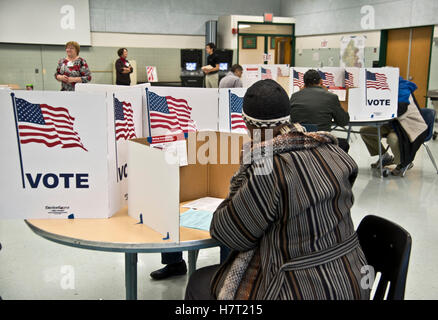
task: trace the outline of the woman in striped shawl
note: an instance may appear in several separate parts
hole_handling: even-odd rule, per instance
[[[229,195],[214,213],[210,230],[211,236],[233,250],[226,261],[221,265],[210,266],[196,271],[190,279],[186,292],[186,299],[328,299],[369,299],[369,289],[361,286],[361,268],[367,264],[356,235],[350,214],[350,209],[353,203],[352,186],[357,176],[358,168],[353,159],[338,147],[336,138],[327,132],[306,133],[300,125],[289,123],[290,106],[287,93],[273,80],[262,80],[250,87],[244,97],[242,114],[252,137],[251,147],[252,153],[243,154],[243,164],[231,180]]]

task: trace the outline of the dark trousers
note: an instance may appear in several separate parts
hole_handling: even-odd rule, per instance
[[[338,143],[339,147],[347,153],[348,153],[350,146],[348,142],[347,143],[347,139],[343,138],[336,138],[338,139]]]
[[[193,273],[189,280],[187,287],[186,286],[185,300],[214,300],[214,298],[210,292],[210,283],[213,276],[218,269],[220,265],[213,265],[211,266],[205,267],[197,270]]]
[[[178,263],[183,261],[183,257],[182,252],[172,252],[168,253],[162,253],[161,256],[161,260],[162,264],[171,264]],[[231,250],[225,246],[221,245],[220,248],[220,263],[224,262],[228,256]]]

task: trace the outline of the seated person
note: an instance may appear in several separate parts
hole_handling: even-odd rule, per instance
[[[241,78],[243,71],[243,67],[238,64],[234,64],[226,76],[220,80],[219,84],[219,88],[242,88],[243,86],[241,79]]]
[[[357,176],[358,168],[354,160],[337,145],[336,138],[327,132],[305,132],[301,125],[289,123],[290,106],[287,94],[279,84],[272,80],[262,80],[249,87],[244,97],[242,115],[251,136],[251,153],[244,153],[242,164],[230,182],[229,194],[214,213],[210,229],[211,236],[232,250],[225,263],[199,269],[193,273],[186,289],[186,299],[334,299],[369,299],[369,290],[361,287],[362,276],[360,269],[368,263],[361,249],[349,211],[353,203],[352,186]]]
[[[422,117],[413,93],[417,89],[417,85],[400,77],[399,84],[397,119],[388,124],[381,126],[381,136],[386,138],[389,146],[393,154],[393,156],[386,152],[382,155],[382,166],[384,167],[392,164],[396,164],[396,168],[391,171],[391,174],[397,176],[401,175],[405,172],[413,167],[413,160],[418,149],[424,141],[427,135],[427,125]],[[379,144],[376,127],[367,126],[360,129],[361,137],[365,144],[371,156],[378,155]],[[379,168],[379,160],[371,165],[372,168]],[[385,150],[382,144],[381,146],[382,153]]]
[[[303,77],[304,85],[303,89],[292,94],[290,101],[291,109],[291,123],[310,124],[316,125],[319,131],[330,131],[332,123],[341,126],[347,125],[349,121],[349,114],[342,109],[337,95],[330,92],[323,86],[322,80],[318,71],[311,69],[306,72]],[[339,146],[347,153],[349,149],[349,145],[346,139],[338,138]]]

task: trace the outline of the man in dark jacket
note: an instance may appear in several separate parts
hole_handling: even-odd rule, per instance
[[[339,126],[344,126],[348,124],[349,120],[349,114],[342,109],[337,95],[327,91],[323,86],[321,78],[318,71],[311,69],[306,72],[303,78],[305,87],[301,90],[293,94],[290,99],[291,109],[291,123],[312,124],[317,126],[318,131],[330,131],[333,123]],[[349,149],[349,145],[346,139],[338,138],[339,146],[347,153]]]
[[[128,60],[127,61],[128,52],[126,48],[120,48],[118,51],[118,55],[120,58],[116,61],[115,65],[116,71],[116,84],[119,85],[125,85],[129,86],[131,82],[130,77],[130,73],[132,73],[133,69]]]

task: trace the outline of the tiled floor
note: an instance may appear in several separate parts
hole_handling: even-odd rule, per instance
[[[0,220],[0,241],[3,247],[0,253],[0,296],[4,299],[125,299],[124,266],[124,255],[120,253],[108,253],[67,247],[46,240],[34,234],[23,221],[11,220]],[[381,178],[369,168],[369,164],[376,159],[369,157],[365,147],[359,136],[353,136],[350,154],[359,164],[359,175],[354,186],[355,201],[352,211],[352,216],[356,227],[365,215],[374,214],[387,218],[401,225],[411,233],[413,243],[405,299],[438,299],[438,276],[434,270],[438,264],[438,177],[423,146],[419,149],[414,165],[404,178],[396,177]],[[138,299],[183,299],[187,278],[183,276],[161,281],[150,280],[149,273],[161,266],[159,254],[140,254],[138,265]],[[198,267],[219,263],[219,248],[201,250],[198,260]],[[432,141],[428,144],[438,161],[438,141]]]

